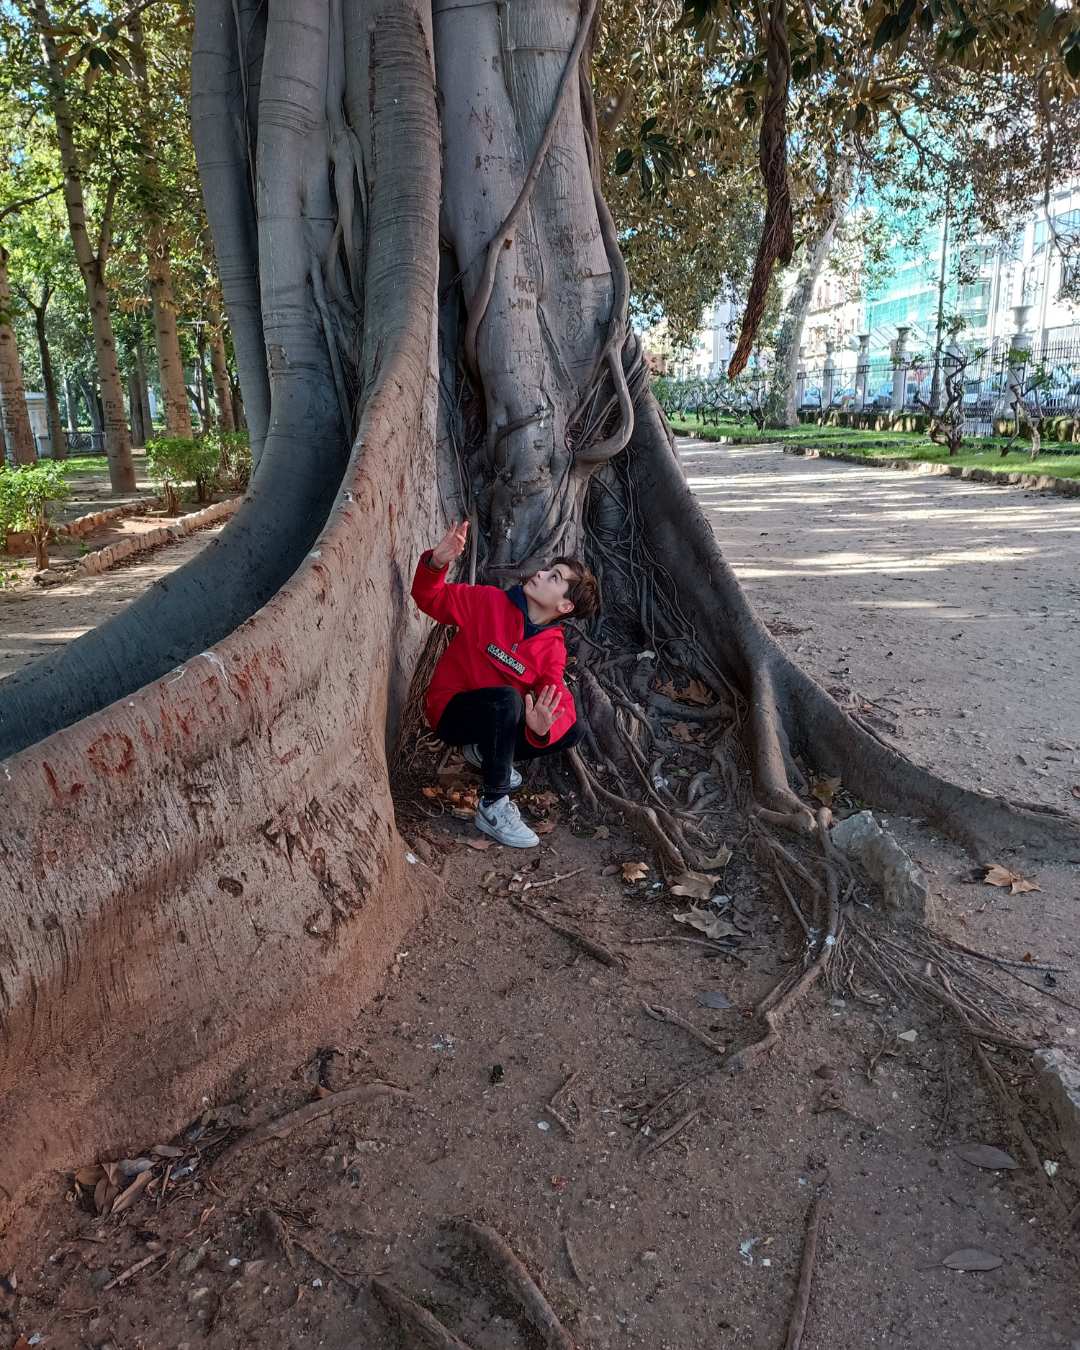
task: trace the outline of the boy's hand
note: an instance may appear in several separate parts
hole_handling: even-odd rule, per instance
[[[538,737],[546,737],[549,733],[557,715],[563,691],[554,685],[548,685],[535,698],[530,692],[525,695],[525,720],[529,729]]]
[[[431,560],[434,565],[440,569],[444,568],[461,555],[466,546],[468,527],[468,521],[464,520],[459,523],[455,523],[439,543],[432,551]]]

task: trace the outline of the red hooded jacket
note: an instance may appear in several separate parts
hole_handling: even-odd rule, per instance
[[[499,685],[514,687],[523,697],[528,691],[537,694],[550,683],[565,691],[548,737],[538,738],[526,727],[526,739],[538,747],[561,739],[576,721],[576,707],[563,679],[567,655],[561,623],[556,621],[544,626],[531,637],[525,637],[525,616],[503,589],[484,585],[446,584],[446,569],[436,570],[429,565],[430,549],[420,557],[412,585],[412,596],[419,608],[440,623],[456,625],[458,630],[437,664],[425,698],[425,716],[434,730],[451,698],[462,692]]]

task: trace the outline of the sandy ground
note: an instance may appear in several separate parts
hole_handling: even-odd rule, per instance
[[[0,680],[28,662],[68,642],[109,619],[156,580],[167,575],[202,550],[222,529],[220,524],[192,534],[181,540],[124,562],[106,572],[43,589],[30,583],[0,592]],[[121,521],[116,528],[85,540],[87,548],[101,548],[124,537],[170,523],[172,518],[160,516]],[[79,554],[69,546],[67,553],[74,558]]]
[[[447,815],[429,821],[403,801],[402,828],[423,869],[441,871],[441,890],[429,916],[404,942],[382,995],[357,1020],[353,1036],[276,1083],[253,1071],[219,1103],[194,1103],[170,1181],[159,1161],[150,1188],[123,1214],[98,1220],[62,1178],[36,1210],[14,1297],[0,1296],[0,1345],[127,1350],[417,1346],[369,1293],[376,1272],[431,1310],[473,1350],[539,1347],[499,1272],[442,1224],[456,1214],[484,1218],[506,1237],[544,1288],[580,1350],[775,1350],[785,1342],[812,1193],[824,1183],[828,1202],[802,1350],[1076,1350],[1080,1343],[1077,1266],[1032,1169],[981,1171],[959,1157],[960,1146],[979,1141],[1020,1153],[953,1026],[923,1006],[816,991],[789,1021],[774,1052],[738,1077],[703,1076],[716,1057],[682,1028],[648,1018],[642,1002],[667,1006],[721,1046],[750,1035],[753,1005],[799,955],[793,922],[733,820],[727,837],[735,853],[722,878],[738,932],[725,956],[688,945],[654,873],[628,886],[616,866],[643,853],[611,820],[598,832],[565,795],[526,797],[527,813],[550,820],[540,855],[464,847],[471,826]],[[788,459],[775,450],[683,446],[686,468],[763,613],[804,662],[825,684],[857,690],[889,714],[907,751],[972,783],[1063,804],[1080,775],[1068,744],[1077,740],[1075,580],[1080,504],[999,489]],[[927,868],[946,932],[1001,955],[1033,954],[1062,967],[1053,999],[1035,997],[1050,1038],[1068,1043],[1080,1027],[1075,868],[1038,868],[1039,892],[1012,897],[971,881],[971,862],[916,824],[892,823]],[[242,1128],[355,1081],[390,1080],[409,1094],[341,1109],[206,1176],[227,1124]],[[997,1054],[994,1061],[1016,1092],[1041,1158],[1058,1163],[1057,1188],[1070,1206],[1080,1195],[1053,1129],[1037,1110],[1026,1060]],[[605,966],[513,904],[526,881],[543,912],[605,944],[623,963]],[[1002,1263],[983,1272],[945,1270],[942,1258],[960,1248],[982,1248]],[[269,1208],[304,1245],[289,1262],[261,1212]],[[300,932],[268,934],[268,942],[312,941]]]

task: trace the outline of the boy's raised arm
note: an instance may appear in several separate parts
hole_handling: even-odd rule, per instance
[[[449,564],[463,553],[467,540],[468,520],[454,524],[435,547],[421,555],[412,584],[412,597],[422,611],[442,623],[461,624],[463,615],[463,592],[467,587],[446,584],[445,573]]]

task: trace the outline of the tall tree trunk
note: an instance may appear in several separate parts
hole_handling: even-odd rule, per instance
[[[64,197],[74,252],[83,279],[92,323],[96,361],[104,408],[105,437],[112,491],[129,492],[136,488],[123,389],[111,319],[106,274],[116,182],[111,183],[103,209],[98,246],[95,250],[88,236],[82,170],[76,150],[73,113],[65,91],[65,78],[52,22],[45,0],[33,0],[33,13],[47,67],[50,97],[64,176]]]
[[[133,447],[140,448],[145,446],[146,434],[143,412],[143,399],[138,371],[133,368],[128,377],[128,394],[130,426]]]
[[[58,386],[48,341],[47,326],[47,308],[52,295],[51,287],[46,284],[42,288],[39,302],[30,301],[34,313],[35,329],[42,372],[52,458],[63,459],[67,457],[67,445],[58,397]]]
[[[168,231],[159,208],[160,178],[156,153],[156,137],[141,13],[136,10],[128,21],[132,67],[140,95],[141,121],[140,132],[145,151],[141,167],[145,190],[142,194],[148,273],[152,299],[159,372],[168,434],[189,439],[192,434],[190,408],[187,399],[177,325],[177,307],[173,286]]]
[[[88,411],[92,432],[99,436],[104,436],[104,424],[101,400],[93,383],[86,375],[79,375],[79,383]]]
[[[13,307],[7,267],[8,252],[0,244],[0,408],[7,441],[15,463],[21,465],[31,464],[37,461],[37,450],[28,411],[21,362],[12,321]]]
[[[74,435],[78,432],[79,427],[78,420],[78,393],[77,388],[70,376],[65,375],[64,379],[67,431]]]
[[[207,347],[207,336],[203,325],[198,325],[196,331],[195,390],[202,431],[207,431],[211,429],[213,422],[206,365]]]
[[[139,390],[141,402],[141,414],[145,439],[152,438],[154,428],[149,395],[149,379],[144,338],[140,327],[134,345],[134,359],[139,381]],[[145,445],[145,440],[141,443]]]
[[[773,378],[769,389],[766,407],[766,426],[787,429],[798,425],[797,383],[804,326],[812,303],[814,288],[828,257],[839,225],[846,211],[851,175],[851,160],[843,159],[835,168],[828,187],[828,202],[817,231],[803,246],[803,259],[782,317],[776,344]]]
[[[209,327],[209,348],[215,395],[218,411],[218,424],[221,431],[228,433],[237,430],[232,404],[231,387],[228,369],[221,315],[217,312]]]
[[[230,1072],[257,1059],[262,1070],[342,1026],[416,909],[424,874],[396,829],[387,773],[426,630],[408,600],[409,574],[449,508],[478,523],[480,573],[511,578],[554,549],[579,546],[604,574],[605,616],[577,649],[582,716],[602,750],[594,774],[618,751],[618,722],[603,718],[606,670],[639,668],[642,651],[739,704],[760,816],[815,831],[799,761],[839,774],[859,797],[931,815],[985,853],[1021,845],[1076,856],[1080,835],[1070,817],[1021,810],[941,782],[877,740],[789,661],[749,605],[684,477],[626,321],[627,280],[598,183],[598,145],[587,63],[593,5],[564,0],[503,7],[424,0],[198,0],[194,46],[193,128],[254,437],[264,444],[243,504],[215,544],[103,626],[0,683],[0,819],[11,833],[0,875],[0,1202],[7,1206],[48,1169],[170,1131]],[[134,1086],[129,1069],[132,1043],[153,1045]],[[684,864],[690,847],[668,840],[667,859]]]

